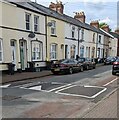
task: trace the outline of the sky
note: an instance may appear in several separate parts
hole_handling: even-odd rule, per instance
[[[108,24],[112,30],[113,32],[116,28],[117,30],[117,23],[119,23],[119,22],[117,22],[119,19],[117,21],[117,18],[119,18],[118,11],[119,13],[119,2],[118,2],[119,0],[60,0],[64,5],[64,14],[74,17],[76,11],[77,12],[84,11],[84,12],[86,16],[86,23],[89,23],[89,25],[91,21],[97,20],[101,23],[102,22],[104,22]],[[48,7],[51,1],[52,2],[56,3],[56,0],[30,0],[36,2],[44,6]]]

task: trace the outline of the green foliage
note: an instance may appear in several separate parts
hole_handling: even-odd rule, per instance
[[[106,26],[108,25],[109,26],[107,23],[103,22],[99,24],[99,28],[103,28],[101,27]],[[113,31],[111,30],[113,29],[109,28],[109,32]]]
[[[103,22],[99,24],[99,27],[102,28],[104,26],[109,24]]]

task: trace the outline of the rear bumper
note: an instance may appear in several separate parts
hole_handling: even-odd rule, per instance
[[[69,72],[69,68],[62,68],[64,69],[60,68],[51,68],[51,72],[62,73],[64,73]]]
[[[117,73],[119,73],[119,69],[113,69],[112,72]]]

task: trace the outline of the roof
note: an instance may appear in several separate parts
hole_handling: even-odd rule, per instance
[[[59,19],[66,22],[70,23],[79,27],[85,28],[85,29],[93,31],[104,35],[107,35],[107,33],[105,33],[105,32],[90,25],[86,23],[83,23],[76,19],[70,16],[63,14],[61,14],[55,11],[50,9],[50,8],[43,6],[35,2],[9,2],[12,3],[18,6],[19,7],[29,10],[34,11],[41,14],[53,17],[57,19]],[[109,35],[108,35],[109,37],[111,36]]]
[[[25,9],[37,12],[38,13],[45,15],[48,15],[46,13],[34,7],[27,2],[9,2],[16,5],[17,5],[17,7],[25,8]]]
[[[119,39],[119,34],[112,32],[110,32],[111,35],[118,39]]]
[[[105,35],[114,39],[114,36],[113,36],[109,33],[100,28],[101,31],[105,33]]]
[[[38,9],[44,12],[49,16],[62,20],[77,26],[82,27],[89,30],[97,32],[101,34],[104,34],[101,30],[94,27],[86,23],[83,23],[76,19],[70,16],[64,14],[60,14],[57,12],[48,8],[48,7],[43,6],[34,2],[29,2],[30,5],[32,5]]]

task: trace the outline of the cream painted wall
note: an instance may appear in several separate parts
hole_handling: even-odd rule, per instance
[[[0,37],[1,38],[3,39],[3,63],[7,63],[12,62],[12,59],[11,54],[12,56],[11,49],[10,41],[11,39],[15,40],[16,44],[16,68],[20,68],[20,63],[19,65],[20,59],[20,55],[19,40],[23,38],[23,39],[27,41],[27,55],[25,67],[27,67],[27,61],[31,61],[31,44],[30,46],[31,40],[37,40],[42,42],[43,44],[43,51],[42,49],[43,55],[43,59],[41,60],[45,61],[46,57],[46,40],[45,31],[46,33],[45,26],[45,16],[37,13],[33,12],[20,8],[17,7],[8,3],[4,3],[3,1],[2,6],[2,10],[3,10],[1,14],[3,15],[2,17],[2,21],[3,21],[1,25],[5,27],[8,27],[8,29],[4,28],[0,29],[2,31],[2,35]],[[28,37],[28,36],[30,32],[25,30],[25,14],[26,12],[31,14],[31,26],[33,26],[34,26],[34,15],[40,16],[39,17],[39,33],[41,34],[35,34],[35,38],[32,39]],[[5,65],[0,65],[0,69],[2,69],[6,70],[7,68],[7,66]],[[37,66],[42,66],[46,65],[43,63],[41,63]],[[30,30],[34,31],[34,28],[32,27],[32,29]],[[15,29],[10,29],[12,28],[17,28]],[[0,4],[1,6],[1,1]],[[11,16],[12,15],[14,16]],[[17,29],[19,30],[16,30]]]
[[[117,56],[117,38],[113,39],[110,39],[110,43],[109,47],[111,47],[110,52],[110,56]]]
[[[48,30],[47,33],[48,31],[47,36],[48,34],[47,39],[47,53],[48,57],[47,55],[49,61],[50,59],[50,46],[53,42],[54,43],[58,45],[58,48],[57,59],[62,59],[61,45],[63,44],[64,46],[65,32],[64,33],[65,28],[64,30],[65,22],[62,21],[54,18],[52,17],[47,17],[47,23],[52,21],[52,20],[56,21],[56,36],[58,37],[52,37],[51,34],[51,27],[48,26],[47,29]],[[63,53],[63,59],[64,57],[64,51]]]
[[[12,4],[6,2],[2,2],[2,3],[0,1],[0,4],[2,4],[2,24],[3,26],[15,28],[17,27],[17,13],[16,6]]]

